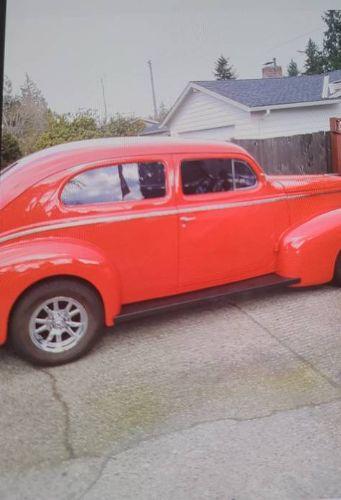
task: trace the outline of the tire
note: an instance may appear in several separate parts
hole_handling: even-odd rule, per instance
[[[336,260],[334,275],[332,283],[336,286],[341,287],[341,253]]]
[[[103,325],[103,308],[101,300],[97,293],[89,286],[79,281],[67,278],[58,278],[38,284],[24,294],[19,300],[11,314],[9,329],[9,339],[16,353],[21,357],[36,365],[47,366],[56,366],[76,360],[82,356],[91,349],[95,342]]]

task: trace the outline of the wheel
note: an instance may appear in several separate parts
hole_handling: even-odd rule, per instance
[[[73,361],[85,354],[93,345],[103,324],[103,309],[101,301],[97,293],[85,284],[66,278],[60,278],[38,284],[21,298],[15,307],[11,315],[9,337],[15,351],[22,357],[34,364],[53,366]]]
[[[334,274],[333,283],[336,287],[337,286],[341,287],[341,254],[340,254],[337,259],[336,261]]]

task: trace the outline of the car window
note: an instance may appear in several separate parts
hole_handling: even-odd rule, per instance
[[[181,169],[182,189],[184,194],[188,195],[210,193],[221,192],[250,187],[256,184],[257,179],[251,168],[244,162],[231,159],[223,159],[211,158],[213,159],[186,160],[181,163]]]
[[[245,188],[253,186],[257,183],[257,179],[252,169],[246,163],[234,160],[234,184],[236,189]]]
[[[183,161],[181,165],[181,173],[183,193],[188,195],[219,192],[233,190],[232,160],[228,159],[203,159],[201,160],[195,160]]]
[[[163,197],[166,193],[166,186],[165,169],[163,164],[159,162],[143,163],[128,163],[91,169],[76,176],[67,183],[63,190],[61,198],[64,204],[69,205],[76,205],[137,200]]]

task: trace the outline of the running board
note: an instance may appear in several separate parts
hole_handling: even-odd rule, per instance
[[[115,322],[119,322],[156,314],[156,313],[168,311],[191,304],[197,304],[209,300],[213,300],[222,297],[234,296],[240,293],[258,290],[274,289],[280,288],[298,283],[301,279],[297,278],[285,278],[275,274],[269,274],[262,276],[228,284],[176,295],[168,297],[155,299],[129,304],[123,306],[119,315],[115,318]]]

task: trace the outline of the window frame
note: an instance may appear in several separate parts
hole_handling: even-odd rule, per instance
[[[259,181],[257,176],[254,170],[249,164],[247,161],[234,158],[232,158],[232,165],[233,185],[233,191],[238,191],[236,192],[243,191],[252,189],[256,188]],[[242,187],[236,187],[235,170],[235,162],[241,163],[247,166],[249,169],[253,174],[255,178],[255,183],[250,186]]]
[[[218,154],[204,154],[192,155],[188,157],[178,157],[178,178],[179,192],[183,199],[187,201],[202,198],[212,197],[215,199],[225,197],[229,195],[247,191],[255,191],[260,188],[261,184],[260,181],[260,177],[257,171],[251,166],[249,161],[245,158],[237,155],[229,155],[216,153]],[[232,164],[233,188],[229,190],[225,191],[202,193],[187,194],[183,192],[182,171],[182,163],[186,162],[204,160],[214,160],[217,159],[222,159],[231,160]],[[248,167],[255,177],[255,183],[251,186],[236,188],[235,169],[235,162],[243,163]]]
[[[165,204],[169,203],[173,195],[170,163],[169,158],[157,156],[143,156],[139,156],[114,158],[97,162],[85,163],[70,168],[67,176],[63,177],[63,180],[59,186],[58,191],[58,201],[59,209],[63,212],[81,212],[85,211],[98,212],[117,210],[121,211],[134,209],[135,207]],[[66,186],[71,180],[88,171],[108,167],[119,167],[117,166],[131,163],[159,163],[163,165],[165,176],[165,195],[161,197],[132,200],[121,200],[97,202],[92,202],[80,204],[65,204],[62,198],[62,194]]]

